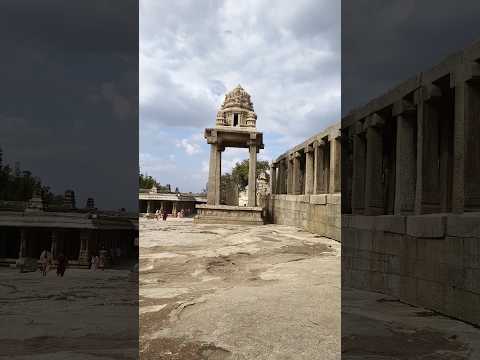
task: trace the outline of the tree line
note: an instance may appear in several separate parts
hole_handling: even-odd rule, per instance
[[[40,178],[34,175],[28,170],[22,170],[19,162],[16,162],[13,168],[8,164],[3,165],[3,152],[0,147],[0,200],[5,201],[28,201],[36,194],[41,196],[44,202],[48,204],[59,205],[63,204],[63,195],[56,195],[52,193],[49,186],[43,185]]]

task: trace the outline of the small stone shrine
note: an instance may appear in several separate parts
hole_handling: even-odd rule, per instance
[[[256,173],[257,153],[264,148],[262,133],[256,131],[256,124],[257,116],[254,111],[250,96],[239,84],[235,89],[226,94],[224,102],[217,114],[215,128],[205,128],[205,137],[210,145],[210,156],[208,186],[207,204],[197,205],[198,214],[195,218],[195,223],[210,223],[243,224],[248,225],[265,224],[262,215],[262,208],[257,206],[256,199]],[[248,202],[248,206],[230,206],[221,204],[220,190],[221,186],[221,153],[228,147],[249,148],[249,155]]]

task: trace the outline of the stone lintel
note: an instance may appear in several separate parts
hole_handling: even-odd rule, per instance
[[[415,100],[415,104],[419,104],[421,102],[425,102],[434,101],[440,99],[442,95],[441,89],[437,86],[431,83],[422,86],[418,89],[415,91],[414,96]]]
[[[385,121],[381,116],[376,113],[372,113],[374,114],[369,115],[366,120],[364,126],[365,129],[371,127],[377,127],[379,128],[384,126],[385,122]]]
[[[458,67],[456,71],[450,73],[450,87],[452,88],[464,82],[474,82],[478,83],[480,80],[480,64],[473,62],[469,62],[462,64]]]
[[[416,109],[414,105],[410,102],[404,99],[398,101],[393,104],[392,112],[392,116],[396,117],[397,116],[414,116],[416,113]]]
[[[359,121],[356,121],[354,125],[354,133],[355,135],[359,135],[365,132],[364,121],[363,123],[360,119]]]

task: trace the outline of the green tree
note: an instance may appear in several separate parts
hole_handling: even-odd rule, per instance
[[[160,184],[155,180],[152,176],[140,173],[139,174],[139,188],[147,189],[151,189],[154,185],[155,186],[158,188]]]
[[[245,188],[248,184],[249,165],[249,161],[250,160],[246,159],[237,163],[232,170],[231,177],[232,175],[232,180],[236,183],[241,191],[245,190]],[[256,172],[257,179],[260,173],[265,172],[267,175],[267,179],[269,182],[269,176],[268,172],[270,168],[269,161],[257,161]]]
[[[162,186],[156,179],[149,175],[145,174],[145,175],[140,172],[139,175],[139,188],[144,189],[150,189],[155,185],[156,189],[160,191],[170,191],[171,188],[170,185]]]

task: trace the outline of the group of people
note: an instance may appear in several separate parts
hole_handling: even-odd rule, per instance
[[[161,217],[165,222],[167,220],[168,214],[166,211],[157,209],[155,213],[155,217],[158,221]]]
[[[42,276],[46,276],[49,271],[54,264],[53,257],[52,253],[46,249],[41,252],[40,258],[40,271]],[[56,260],[57,260],[56,272],[57,276],[63,277],[65,273],[68,262],[67,257],[62,253],[60,253]]]
[[[164,220],[162,221],[166,221],[168,217],[168,215],[167,211],[157,209],[155,212],[155,217],[158,221],[161,218]],[[175,212],[172,215],[175,217],[182,218],[187,214],[183,208],[181,211]]]
[[[90,269],[91,271],[95,271],[98,269],[104,270],[105,268],[105,257],[103,254],[97,255],[93,254],[90,261]]]

